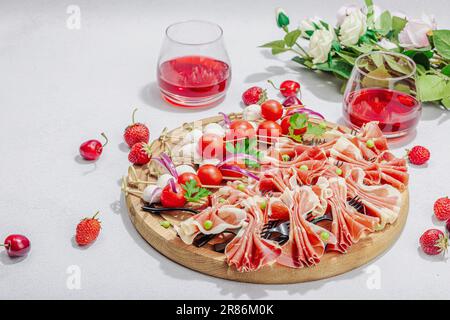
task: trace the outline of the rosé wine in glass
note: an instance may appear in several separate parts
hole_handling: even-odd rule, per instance
[[[364,124],[371,121],[378,121],[380,128],[386,136],[391,138],[405,135],[416,127],[421,115],[421,105],[417,98],[417,91],[415,79],[416,66],[414,62],[406,56],[400,54],[388,52],[373,52],[362,56],[357,59],[344,96],[343,108],[346,121],[354,128],[359,128]]]
[[[168,27],[166,31],[166,37],[162,46],[159,60],[157,74],[158,84],[163,98],[171,104],[182,107],[202,107],[214,105],[223,99],[231,79],[231,69],[228,57],[223,41],[222,30],[218,25],[204,21],[187,21],[174,24]]]

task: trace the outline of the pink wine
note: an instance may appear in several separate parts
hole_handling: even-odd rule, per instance
[[[215,102],[224,96],[231,77],[231,72],[230,67],[227,63],[211,58],[203,56],[183,56],[164,62],[159,66],[158,73],[158,81],[161,92],[166,100],[174,104],[181,106],[203,106]]]
[[[419,120],[421,112],[421,103],[415,98],[407,94],[397,91],[387,89],[375,88],[351,92],[345,97],[344,104],[344,114],[347,121],[351,123],[354,127],[360,128],[364,124],[371,121],[378,121],[381,130],[388,136],[394,137],[403,135],[416,126]]]

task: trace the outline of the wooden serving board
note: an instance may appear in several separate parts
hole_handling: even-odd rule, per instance
[[[170,259],[184,266],[208,275],[225,279],[243,282],[266,284],[281,284],[298,283],[322,279],[342,274],[365,264],[372,260],[391,247],[399,236],[406,222],[409,204],[409,194],[407,190],[403,192],[401,210],[397,221],[380,232],[371,233],[350,248],[346,254],[327,252],[322,258],[319,264],[315,267],[296,269],[290,268],[276,264],[264,267],[258,271],[241,273],[230,267],[226,263],[224,254],[213,251],[209,245],[199,248],[192,245],[187,245],[178,238],[173,228],[164,229],[159,223],[164,219],[175,225],[189,216],[185,214],[165,214],[161,216],[148,213],[141,210],[143,202],[139,197],[131,193],[126,193],[126,202],[128,207],[130,219],[140,234],[151,246]],[[192,123],[163,134],[162,138],[155,142],[152,147],[156,154],[166,147],[170,146],[172,142],[167,142],[166,135],[183,137],[194,124]],[[149,172],[153,170],[152,166],[146,166],[140,167],[136,166],[129,169],[128,180],[149,180]],[[216,116],[196,122],[205,125],[209,123],[220,121],[224,118]],[[135,184],[136,189],[143,190],[146,185]],[[230,118],[239,118],[241,114],[232,114]],[[328,123],[328,127],[337,127],[336,123]]]

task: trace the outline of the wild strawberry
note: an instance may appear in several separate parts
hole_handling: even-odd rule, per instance
[[[445,253],[447,249],[448,245],[448,238],[442,231],[435,229],[430,229],[426,231],[420,238],[420,244],[423,251],[425,253],[428,255],[437,255],[441,253]]]
[[[437,200],[434,205],[434,213],[437,219],[441,221],[445,221],[450,219],[450,199],[447,197],[442,197]]]
[[[132,146],[132,147],[128,156],[128,160],[132,163],[138,165],[142,165],[146,164],[150,161],[151,157],[150,152],[150,145],[147,144],[143,142],[139,142]]]
[[[407,150],[407,155],[410,162],[411,163],[415,165],[422,165],[426,163],[430,158],[430,151],[426,148],[422,146],[416,146],[411,149],[412,150]]]
[[[148,143],[149,141],[149,130],[147,126],[141,123],[135,123],[135,114],[138,109],[134,109],[133,113],[132,114],[132,124],[128,126],[125,130],[124,135],[125,142],[127,143],[130,148],[137,143],[140,142]]]
[[[261,89],[263,88],[257,87],[256,86],[248,89],[243,93],[242,98],[243,101],[246,106],[254,104],[260,104],[266,100],[267,98],[266,90]]]
[[[75,240],[79,246],[84,246],[89,244],[95,241],[100,233],[101,225],[100,221],[95,217],[100,213],[98,212],[91,218],[84,218],[77,226],[76,231],[76,235]]]

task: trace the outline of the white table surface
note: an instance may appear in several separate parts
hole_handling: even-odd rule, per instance
[[[149,124],[152,137],[157,137],[164,126],[175,127],[185,122],[224,112],[240,111],[240,94],[250,85],[264,85],[269,78],[277,82],[289,78],[300,81],[303,86],[303,101],[334,121],[341,119],[341,97],[338,86],[332,77],[314,75],[288,63],[289,55],[274,58],[256,46],[278,38],[282,34],[274,25],[274,8],[281,5],[290,13],[293,23],[316,14],[334,23],[335,12],[345,1],[247,1],[198,1],[188,0],[166,1],[91,1],[85,0],[37,1],[0,0],[0,238],[12,233],[23,233],[32,240],[32,253],[25,259],[11,261],[4,253],[0,253],[0,299],[32,298],[89,299],[105,298],[144,299],[207,299],[226,298],[235,299],[386,298],[450,298],[450,265],[442,259],[424,257],[418,250],[418,238],[428,227],[443,226],[431,218],[434,200],[449,193],[450,151],[449,145],[450,113],[443,113],[437,107],[426,106],[416,134],[393,146],[397,155],[401,156],[404,148],[419,144],[430,147],[432,157],[429,166],[411,169],[411,197],[409,218],[401,237],[392,248],[369,265],[331,279],[296,285],[255,285],[232,282],[209,277],[177,265],[158,253],[141,238],[129,220],[118,182],[128,168],[127,151],[122,141],[123,128],[129,123],[132,107],[140,107],[138,118]],[[174,109],[161,101],[155,83],[155,67],[165,27],[170,23],[193,18],[215,21],[223,27],[233,70],[233,79],[226,100],[216,108],[200,111]],[[379,5],[418,16],[424,11],[434,13],[441,27],[449,28],[450,1],[444,0],[414,0],[396,1],[378,0]],[[84,250],[73,245],[72,239],[76,225],[81,218],[92,214],[101,209],[102,232],[95,244]],[[110,143],[97,163],[85,163],[78,158],[78,147],[82,141],[99,136],[103,130],[109,135]],[[71,30],[66,27],[68,5],[78,5],[81,10],[81,30]],[[71,290],[66,281],[79,270],[81,288]]]

